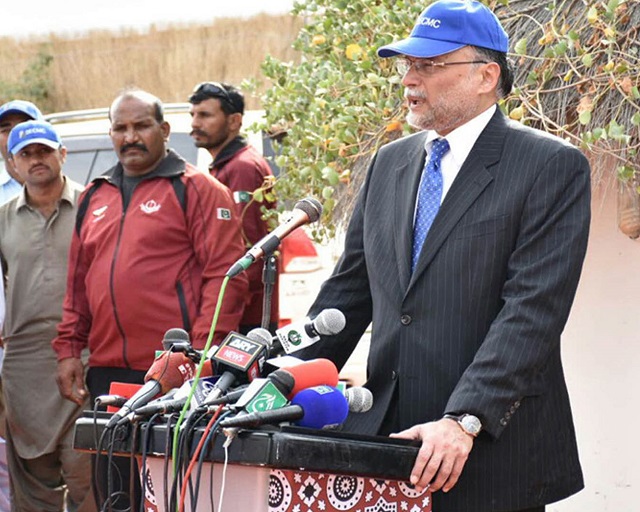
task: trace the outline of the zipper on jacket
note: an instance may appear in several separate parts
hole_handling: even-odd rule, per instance
[[[183,327],[187,332],[191,332],[191,326],[189,316],[188,308],[186,303],[186,299],[184,295],[184,290],[181,282],[179,280],[176,284],[176,290],[181,312]]]
[[[121,241],[124,223],[126,216],[126,210],[124,207],[124,198],[122,198],[122,193],[120,192],[123,203],[123,207],[117,241],[112,260],[112,264],[110,274],[110,288],[113,311],[115,321],[122,338],[123,343],[122,348],[122,357],[127,369],[131,369],[131,367],[127,357],[127,338],[119,318],[116,304],[115,295],[114,277],[115,273],[115,266]]]

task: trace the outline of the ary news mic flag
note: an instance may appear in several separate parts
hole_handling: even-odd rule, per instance
[[[312,320],[305,318],[276,330],[276,336],[280,344],[286,353],[289,354],[309,346],[320,340],[320,336],[337,334],[343,330],[346,324],[346,320],[344,315],[339,309],[324,309]]]
[[[219,348],[212,357],[212,361],[216,365],[217,371],[221,374],[213,389],[209,394],[203,405],[209,405],[209,400],[215,400],[225,393],[233,385],[249,382],[259,377],[268,353],[269,346],[262,340],[253,339],[232,331],[225,338]]]
[[[281,241],[293,231],[300,226],[317,221],[320,217],[322,212],[322,205],[314,198],[308,197],[296,203],[289,219],[268,234],[255,244],[244,256],[231,266],[226,275],[232,278],[248,268],[255,261],[266,254],[270,254],[279,246]]]

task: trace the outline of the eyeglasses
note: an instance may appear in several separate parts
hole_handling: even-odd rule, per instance
[[[436,68],[443,68],[447,66],[467,64],[486,64],[489,62],[483,60],[465,61],[443,62],[437,62],[429,60],[412,60],[405,58],[398,58],[395,62],[397,72],[403,77],[413,68],[417,74],[424,77],[432,75],[435,71]]]

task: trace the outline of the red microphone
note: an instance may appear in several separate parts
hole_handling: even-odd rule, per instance
[[[123,405],[121,409],[112,416],[105,428],[113,428],[126,416],[137,408],[146,404],[159,394],[165,394],[171,389],[180,387],[185,381],[193,377],[195,373],[195,364],[184,353],[167,351],[161,354],[155,359],[145,376],[145,384]]]
[[[339,373],[337,368],[333,362],[327,359],[321,358],[307,361],[291,366],[285,366],[281,368],[290,373],[294,378],[295,383],[293,389],[289,395],[289,399],[303,389],[324,385],[335,387],[339,379]]]

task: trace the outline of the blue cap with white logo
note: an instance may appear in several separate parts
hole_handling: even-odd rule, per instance
[[[0,106],[0,119],[6,115],[11,114],[23,114],[35,120],[42,119],[44,118],[40,110],[31,102],[23,100],[12,100]]]
[[[35,120],[17,124],[11,131],[8,138],[8,148],[11,154],[14,155],[25,147],[31,144],[42,144],[55,149],[61,148],[62,144],[60,137],[51,124],[45,121],[39,120]]]
[[[449,53],[465,46],[475,46],[506,53],[509,45],[508,37],[495,14],[480,2],[469,0],[440,0],[428,6],[420,15],[409,37],[405,39],[379,48],[377,54],[383,58],[404,55],[417,58],[430,58]]]

